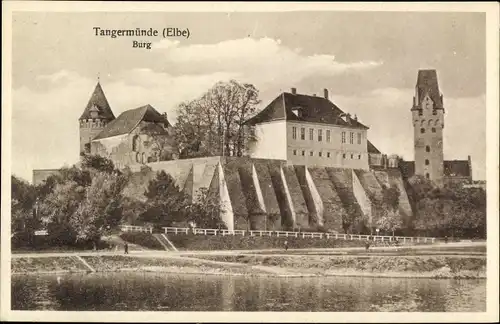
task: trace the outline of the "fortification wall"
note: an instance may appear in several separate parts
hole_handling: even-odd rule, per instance
[[[285,161],[245,158],[210,157],[206,158],[149,163],[151,170],[133,173],[130,184],[126,189],[126,194],[138,197],[143,195],[149,180],[153,179],[157,171],[162,170],[172,175],[181,190],[196,197],[196,191],[202,188],[208,188],[209,194],[217,196],[220,200],[223,211],[221,216],[229,229],[260,230],[290,230],[294,228],[313,229],[322,226],[328,230],[343,232],[343,218],[371,220],[375,212],[373,199],[382,199],[382,190],[381,183],[388,186],[395,185],[400,189],[400,206],[401,214],[407,217],[412,213],[401,175],[397,170],[379,171],[375,173],[370,171],[335,168],[296,166],[286,165]]]

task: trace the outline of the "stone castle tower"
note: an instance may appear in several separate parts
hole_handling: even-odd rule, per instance
[[[80,146],[80,152],[90,153],[90,143],[93,138],[102,131],[105,126],[111,121],[115,119],[114,115],[105,96],[100,84],[99,80],[84,111],[79,120]]]
[[[444,171],[443,154],[443,145],[444,111],[443,96],[439,90],[437,75],[436,70],[419,70],[415,90],[415,95],[413,99],[412,116],[414,131],[415,174],[424,176],[439,185],[443,184]]]

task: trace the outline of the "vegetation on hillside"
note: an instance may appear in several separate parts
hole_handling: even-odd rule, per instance
[[[410,189],[408,193],[414,205],[414,217],[412,225],[414,231],[423,235],[435,236],[444,237],[442,236],[469,238],[486,238],[486,193],[484,189],[480,188],[464,188],[459,185],[451,185],[440,188],[436,186],[430,181],[422,177],[416,176],[408,180]]]
[[[192,221],[199,226],[215,228],[223,226],[219,218],[219,206],[217,200],[204,190],[199,195],[199,199],[194,200],[179,189],[172,177],[163,171],[158,172],[155,178],[150,181],[144,195],[146,200],[132,199],[123,195],[123,191],[130,179],[130,170],[118,171],[111,161],[100,156],[84,155],[80,167],[73,166],[61,169],[58,174],[50,176],[42,185],[34,186],[12,175],[12,230],[14,234],[13,247],[27,246],[36,249],[42,240],[45,245],[59,246],[90,247],[96,249],[100,244],[101,238],[116,231],[119,225],[128,222],[131,217],[130,213],[137,213],[140,223],[148,223],[157,227],[170,226],[176,222]],[[42,239],[35,240],[34,231],[45,228],[49,234]]]

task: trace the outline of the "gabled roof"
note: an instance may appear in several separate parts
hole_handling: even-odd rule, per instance
[[[381,153],[368,139],[367,142],[367,149],[368,153],[378,154],[382,154]]]
[[[149,104],[144,106],[126,111],[121,114],[115,119],[108,124],[94,139],[95,140],[126,134],[130,133],[132,131],[138,126],[141,121],[167,123],[168,126],[170,126],[166,117],[162,115],[157,111]]]
[[[452,160],[450,161],[444,161],[444,176],[460,176],[467,177],[471,176],[470,172],[469,161],[467,160]]]
[[[253,125],[276,120],[299,121],[327,124],[347,127],[368,129],[369,128],[352,118],[345,120],[342,118],[346,114],[329,100],[325,98],[317,96],[312,96],[283,92],[259,113],[245,122],[245,124]],[[296,109],[299,113],[297,115],[292,111]]]
[[[79,119],[91,119],[90,111],[93,109],[95,110],[94,105],[98,110],[98,118],[106,119],[107,120],[111,120],[116,119],[111,109],[99,82],[98,82],[83,113]]]
[[[435,108],[443,108],[443,103],[441,94],[439,88],[437,74],[436,70],[432,69],[430,70],[419,70],[417,79],[416,88],[416,93],[418,97],[417,107],[414,108],[420,108],[423,100],[426,94],[429,94],[430,99],[433,101]]]
[[[470,171],[469,162],[468,160],[449,160],[447,161],[443,161],[444,172],[444,176],[449,177],[471,177]],[[400,161],[400,167],[404,175],[409,178],[415,174],[415,161]]]

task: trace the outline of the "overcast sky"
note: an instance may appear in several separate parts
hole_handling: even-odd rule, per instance
[[[445,106],[444,150],[445,159],[467,159],[467,155],[472,155],[474,179],[485,179],[486,58],[485,53],[485,15],[480,13],[443,13],[305,12],[271,13],[24,13],[13,14],[12,54],[13,106],[12,170],[14,174],[31,181],[33,168],[55,168],[76,163],[79,155],[78,120],[94,88],[99,72],[102,87],[116,117],[122,112],[148,103],[161,112],[167,112],[171,122],[175,122],[175,107],[182,101],[194,99],[207,90],[216,82],[232,79],[252,83],[259,89],[263,107],[281,92],[295,87],[299,93],[322,95],[324,87],[329,89],[330,99],[345,111],[357,115],[361,122],[369,126],[368,137],[384,153],[401,155],[408,160],[413,159],[413,135],[410,111],[418,68],[436,68]],[[109,29],[155,28],[161,30],[165,27],[190,28],[190,38],[134,37],[109,38],[95,36],[93,26]],[[153,42],[153,50],[132,48],[132,40]]]

